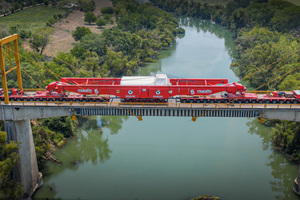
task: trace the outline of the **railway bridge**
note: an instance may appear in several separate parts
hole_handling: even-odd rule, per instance
[[[107,102],[96,102],[104,99],[96,97],[95,102],[64,102],[63,100],[69,101],[70,99],[57,98],[61,100],[56,101],[56,97],[48,98],[48,93],[42,92],[34,94],[42,98],[19,98],[18,95],[23,95],[23,91],[21,71],[17,39],[20,37],[16,34],[0,40],[0,65],[2,84],[3,88],[0,92],[3,96],[0,100],[0,120],[4,120],[4,128],[8,135],[8,140],[14,140],[21,143],[19,151],[20,158],[19,163],[13,175],[16,180],[20,182],[24,190],[26,196],[30,197],[38,187],[42,185],[42,175],[38,171],[36,156],[31,127],[30,119],[34,119],[64,116],[71,116],[75,120],[76,116],[85,115],[135,116],[141,122],[143,116],[180,117],[190,117],[195,123],[198,118],[205,117],[258,117],[262,123],[264,118],[295,121],[300,122],[300,105],[297,98],[300,94],[295,94],[286,98],[281,97],[277,99],[278,94],[274,92],[275,98],[265,95],[266,99],[263,103],[262,98],[255,104],[251,104],[248,99],[243,102],[243,98],[238,99],[235,103],[200,103],[208,100],[195,99],[191,101],[196,103],[181,103],[179,98],[170,99],[165,103],[122,103],[119,98],[112,98]],[[160,84],[168,81],[165,76],[157,76],[157,82],[160,88],[140,88],[136,84],[133,88],[127,88],[132,82],[128,79],[123,79],[125,82],[122,87],[115,88],[114,86],[120,84],[121,79],[93,79],[93,82],[102,81],[101,87],[103,90],[102,94],[108,94],[121,97],[122,95],[126,98],[135,98],[134,93],[141,89],[143,95],[150,94],[154,97],[168,99],[170,96],[175,97],[177,93],[186,95],[190,94],[205,95],[226,91],[235,96],[236,92],[244,93],[246,88],[238,83],[228,84],[227,79],[197,79],[191,80],[187,79],[181,80],[169,79],[175,87],[167,86],[167,84]],[[88,79],[69,78],[60,80],[65,83],[49,83],[47,92],[54,92],[61,94],[65,91],[80,91],[84,95],[94,94],[98,95],[100,87],[93,83],[87,84]],[[8,93],[6,75],[14,70],[17,70],[18,87],[20,94],[14,88],[10,97]],[[300,187],[297,185],[300,180],[299,174],[295,181],[294,191],[300,195]],[[15,60],[15,67],[12,66],[12,56]],[[247,93],[249,99],[253,98],[253,94]],[[191,102],[187,99],[183,99],[182,102]],[[80,84],[74,86],[68,82]],[[264,102],[273,102],[273,104],[264,104]],[[214,102],[222,102],[220,98]],[[5,62],[6,56],[10,62]],[[20,101],[8,101],[12,99]]]
[[[189,117],[195,122],[198,118],[205,117],[252,117],[250,118],[258,117],[262,122],[264,118],[295,121],[300,122],[300,104],[239,104],[195,103],[182,103],[178,102],[174,99],[169,100],[168,103],[123,103],[118,99],[113,99],[109,102],[46,102],[11,101],[9,105],[0,101],[0,120],[4,121],[5,130],[8,134],[10,140],[21,142],[21,146],[19,151],[20,157],[20,161],[15,174],[15,179],[21,183],[27,195],[31,196],[34,192],[42,183],[42,175],[38,171],[35,149],[31,130],[30,119],[34,119],[64,116],[71,116],[74,118],[81,115],[98,115],[121,116],[135,116],[140,122],[143,116],[176,117]],[[295,191],[298,190],[297,178],[295,181]]]

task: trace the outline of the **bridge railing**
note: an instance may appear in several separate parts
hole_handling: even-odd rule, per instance
[[[243,109],[247,108],[248,109],[300,109],[300,104],[269,104],[237,103],[181,103],[177,102],[171,103],[146,103],[140,102],[142,103],[130,102],[64,102],[42,101],[10,101],[8,105],[7,105],[2,101],[0,101],[0,105],[13,106],[51,106],[51,107],[55,106],[66,107],[64,106],[79,107],[106,107],[129,108],[133,107],[140,108],[150,108],[148,107],[155,108],[163,107],[178,108],[206,108],[217,109],[224,108],[231,109],[229,108],[239,109],[237,108]]]

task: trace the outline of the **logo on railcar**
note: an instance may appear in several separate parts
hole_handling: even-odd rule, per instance
[[[92,90],[90,89],[78,89],[78,92],[87,93],[92,93]]]
[[[197,93],[207,93],[205,94],[209,93],[212,93],[212,90],[197,90]]]

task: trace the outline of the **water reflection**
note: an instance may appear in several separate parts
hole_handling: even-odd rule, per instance
[[[179,22],[181,26],[186,27],[196,28],[197,32],[201,31],[205,33],[208,32],[216,36],[216,37],[220,39],[224,39],[225,48],[232,60],[237,56],[237,52],[235,48],[234,39],[234,35],[232,32],[225,28],[208,20],[202,20],[195,18],[179,18]]]
[[[250,133],[252,135],[258,135],[262,140],[262,146],[264,150],[268,150],[270,147],[270,142],[272,137],[271,134],[271,129],[260,123],[258,119],[251,119],[246,123],[249,128],[248,133]]]
[[[272,176],[273,176],[275,180],[270,182],[271,187],[273,191],[277,192],[277,195],[275,196],[277,200],[285,200],[300,199],[296,194],[294,194],[292,190],[293,186],[293,182],[296,176],[297,169],[298,165],[296,164],[292,165],[288,163],[284,156],[278,152],[274,152],[268,157],[268,161],[267,166],[270,166],[272,169]]]
[[[150,75],[154,75],[158,73],[158,72],[162,72],[162,59],[164,59],[170,57],[176,49],[176,43],[171,43],[169,47],[163,49],[163,51],[161,51],[159,58],[155,63],[147,63],[143,66],[139,68],[139,69],[135,75],[144,75],[142,76]],[[184,36],[182,35],[180,36],[182,36],[181,38]]]
[[[118,133],[122,128],[123,121],[124,123],[128,118],[128,116],[121,117],[109,116],[101,116],[102,126],[110,130],[110,134],[114,135]]]
[[[272,136],[270,127],[267,127],[259,122],[258,119],[254,119],[247,122],[247,126],[250,128],[248,132],[252,135],[257,135],[261,138],[262,142],[262,146],[265,151],[269,150],[270,152],[266,165],[272,168],[272,176],[274,177],[274,181],[270,181],[272,191],[276,192],[275,198],[278,200],[285,200],[300,199],[300,198],[292,192],[293,184],[293,180],[295,179],[298,166],[296,163],[290,163],[286,160],[285,155],[277,151],[272,150],[273,146],[271,142]]]

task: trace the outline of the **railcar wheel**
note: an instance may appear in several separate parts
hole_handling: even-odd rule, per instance
[[[238,100],[238,103],[241,104],[242,102],[242,100]]]
[[[224,103],[228,103],[229,101],[228,100],[224,100]]]
[[[245,102],[247,105],[250,101],[249,100],[245,100]]]
[[[270,100],[266,100],[266,103],[269,104],[270,102]]]
[[[36,101],[40,101],[40,99],[36,99]]]
[[[277,100],[272,100],[272,103],[275,104],[277,103]]]
[[[197,98],[196,103],[201,103],[201,101],[202,100],[198,99]]]
[[[194,103],[194,101],[195,100],[191,99],[190,98],[189,103]]]
[[[29,101],[34,101],[33,97],[32,99],[31,97]]]
[[[87,100],[85,99],[83,99],[82,102],[87,102]]]
[[[286,104],[290,104],[291,102],[292,101],[288,100],[287,99]]]
[[[221,103],[221,100],[219,99],[218,98],[217,103]]]
[[[214,103],[216,102],[212,99],[208,102],[213,103]]]
[[[279,100],[279,103],[282,104],[283,102],[283,100]]]
[[[205,99],[204,98],[203,103],[208,103],[208,101],[209,100]]]
[[[17,98],[17,101],[21,101],[21,99],[19,98]]]
[[[76,99],[75,102],[80,102],[80,100],[78,99]]]
[[[187,101],[188,100],[184,99],[183,98],[182,103],[187,103]]]
[[[293,103],[296,104],[299,102],[296,100],[294,100]]]
[[[261,100],[259,100],[258,103],[261,104],[264,102]]]
[[[45,98],[43,98],[42,101],[47,101],[47,99]]]

